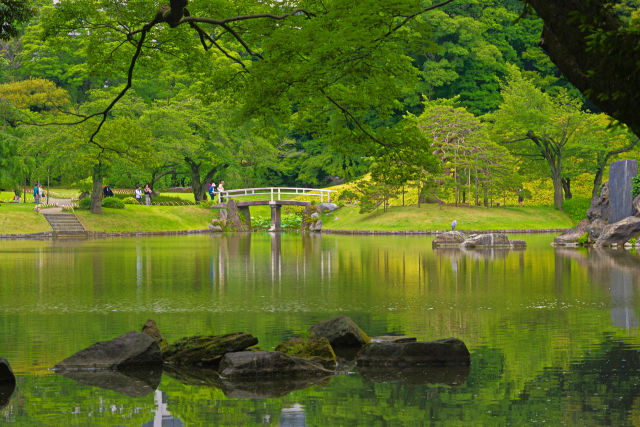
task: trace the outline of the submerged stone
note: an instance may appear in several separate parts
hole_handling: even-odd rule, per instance
[[[439,247],[459,247],[461,243],[465,242],[466,236],[462,232],[456,231],[449,231],[444,233],[438,234],[432,243],[432,247],[436,248]]]
[[[162,375],[162,369],[161,365],[155,365],[136,369],[114,370],[110,369],[90,370],[68,370],[58,371],[57,373],[65,377],[72,379],[82,385],[92,386],[114,391],[132,397],[141,397],[149,394],[155,391],[158,387],[161,381]]]
[[[370,343],[364,346],[358,354],[356,362],[358,367],[377,366],[396,366],[400,367],[434,365],[470,365],[470,354],[464,342],[455,338],[449,338],[441,340],[425,342],[391,343],[393,342]]]

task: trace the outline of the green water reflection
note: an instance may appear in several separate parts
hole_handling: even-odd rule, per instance
[[[640,423],[640,364],[638,332],[638,296],[640,257],[624,251],[555,250],[549,246],[552,236],[514,236],[528,241],[527,251],[480,251],[432,250],[430,237],[316,236],[254,234],[248,235],[103,240],[69,242],[0,241],[0,356],[8,358],[18,377],[18,386],[7,406],[0,411],[0,422],[26,425],[97,424],[139,425],[163,418],[188,425],[353,425],[380,426],[441,424],[539,424],[631,425]],[[276,398],[241,398],[227,390],[163,376],[157,392],[133,398],[114,391],[85,386],[46,370],[82,347],[139,328],[152,316],[169,341],[186,335],[245,331],[257,336],[263,349],[273,349],[276,344],[307,329],[311,324],[341,314],[348,314],[371,335],[404,334],[427,340],[454,336],[464,340],[472,352],[472,367],[463,385],[411,384],[405,381],[377,382],[351,372]]]

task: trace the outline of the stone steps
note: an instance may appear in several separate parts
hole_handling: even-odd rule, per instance
[[[87,232],[74,214],[70,213],[50,213],[52,214],[43,213],[45,218],[51,226],[54,232],[54,236],[59,239],[85,239],[89,236]]]

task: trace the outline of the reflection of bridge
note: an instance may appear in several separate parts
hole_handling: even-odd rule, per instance
[[[320,197],[320,202],[331,202],[331,193],[336,193],[336,190],[307,188],[285,187],[267,187],[265,188],[252,188],[228,190],[221,193],[223,200],[235,199],[244,197],[261,198],[265,200],[254,200],[237,203],[239,212],[245,216],[250,225],[250,207],[254,206],[267,205],[271,207],[271,226],[269,231],[281,231],[281,208],[283,205],[304,206],[309,206],[311,202],[307,200],[283,200],[283,196],[296,196],[296,198]],[[212,207],[216,208],[226,208],[226,203],[220,203]]]

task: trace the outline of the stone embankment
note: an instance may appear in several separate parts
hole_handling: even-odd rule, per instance
[[[143,333],[132,331],[108,341],[99,342],[76,353],[54,366],[53,370],[80,383],[111,389],[132,396],[139,396],[150,393],[158,386],[163,372],[179,381],[221,388],[227,396],[244,397],[269,397],[286,395],[290,391],[329,381],[332,375],[361,368],[372,381],[396,380],[405,378],[414,382],[459,385],[465,381],[471,361],[469,351],[463,342],[455,338],[421,343],[414,337],[383,336],[371,338],[348,316],[339,316],[311,327],[306,334],[278,344],[275,351],[266,351],[257,347],[258,339],[247,333],[241,332],[219,335],[186,337],[172,343],[166,341],[153,320],[149,319],[143,327]]]

